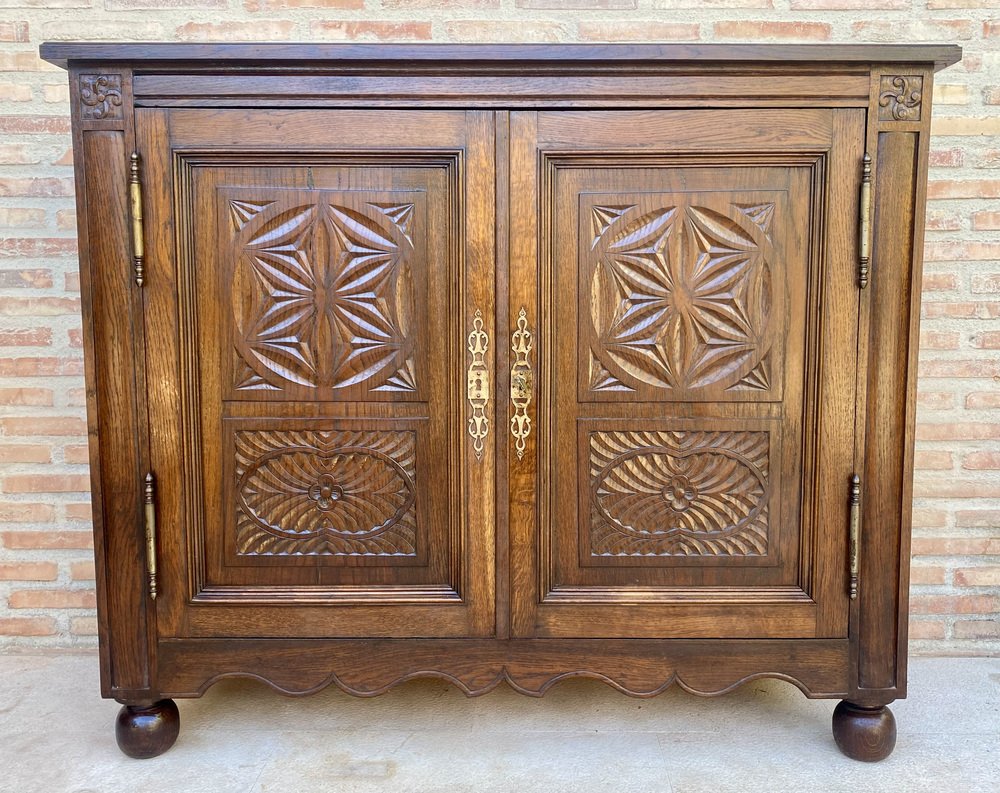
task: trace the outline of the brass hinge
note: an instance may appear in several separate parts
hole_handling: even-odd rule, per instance
[[[140,158],[138,153],[134,152],[131,156],[130,176],[129,183],[131,214],[134,278],[137,286],[142,287],[144,282],[144,248],[143,225],[143,209],[140,170]]]
[[[871,155],[865,152],[862,162],[862,171],[859,206],[859,252],[858,285],[862,290],[867,287],[869,280],[872,199],[871,186]]]
[[[856,473],[851,479],[849,500],[850,508],[850,537],[849,560],[850,581],[849,586],[850,600],[857,599],[858,589],[859,567],[859,541],[861,498],[861,479]]]
[[[155,489],[153,473],[149,472],[145,477],[144,492],[145,526],[145,534],[149,597],[154,601],[157,596],[157,554],[155,500]]]

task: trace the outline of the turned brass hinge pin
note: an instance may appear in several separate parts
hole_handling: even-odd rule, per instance
[[[856,473],[851,479],[849,500],[850,508],[850,536],[849,559],[850,582],[849,587],[850,599],[856,599],[858,592],[859,564],[859,541],[861,498],[861,479]]]
[[[134,279],[137,286],[142,287],[144,283],[144,249],[143,226],[143,209],[140,170],[140,156],[134,152],[131,156],[129,187],[130,197]]]
[[[871,186],[871,157],[866,151],[862,161],[862,173],[859,206],[859,252],[858,285],[862,290],[867,287],[869,280],[872,199]]]
[[[149,598],[155,600],[157,596],[157,554],[156,531],[155,495],[154,475],[150,472],[145,476],[144,491],[145,532]]]

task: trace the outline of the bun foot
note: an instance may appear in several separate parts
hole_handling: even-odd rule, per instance
[[[896,740],[896,726],[893,714],[886,706],[870,708],[858,706],[843,699],[835,708],[832,719],[832,730],[837,746],[847,756],[853,759],[868,762],[875,762],[885,759],[893,751]]]
[[[145,759],[155,757],[167,751],[174,743],[178,735],[180,723],[178,708],[172,699],[164,699],[147,706],[123,706],[118,713],[115,731],[117,743],[121,751],[127,756],[138,759]]]

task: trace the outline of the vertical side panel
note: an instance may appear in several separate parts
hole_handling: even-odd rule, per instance
[[[893,94],[882,99],[893,76],[874,74],[872,115],[875,165],[875,207],[871,273],[865,437],[859,600],[857,609],[858,693],[853,699],[861,704],[882,704],[905,694],[906,633],[910,522],[910,500],[912,495],[914,403],[920,291],[922,230],[917,221],[923,217],[925,190],[921,185],[926,168],[926,142],[930,113],[929,103],[903,106]],[[906,84],[921,79],[923,96],[930,96],[930,73],[906,75]]]
[[[145,554],[142,499],[144,424],[142,417],[142,372],[136,358],[137,340],[141,338],[141,307],[133,281],[128,194],[128,161],[130,153],[130,75],[72,71],[70,77],[73,104],[81,278],[90,449],[102,663],[102,694],[123,701],[140,702],[148,698],[150,687]],[[92,89],[99,79],[105,88],[97,92]]]

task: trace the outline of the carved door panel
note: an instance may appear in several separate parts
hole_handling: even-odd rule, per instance
[[[844,637],[847,629],[848,482],[852,471],[858,308],[854,227],[864,118],[858,110],[786,110],[512,113],[510,324],[533,334],[529,365],[537,374],[535,392],[510,427],[512,635],[554,637]]]
[[[493,116],[476,112],[140,110],[136,126],[149,199],[146,304],[152,468],[156,475],[162,591],[157,607],[163,636],[460,636],[493,634],[493,447],[469,437],[466,393],[467,340],[474,324],[492,336],[494,191]],[[493,366],[490,348],[480,365]]]

